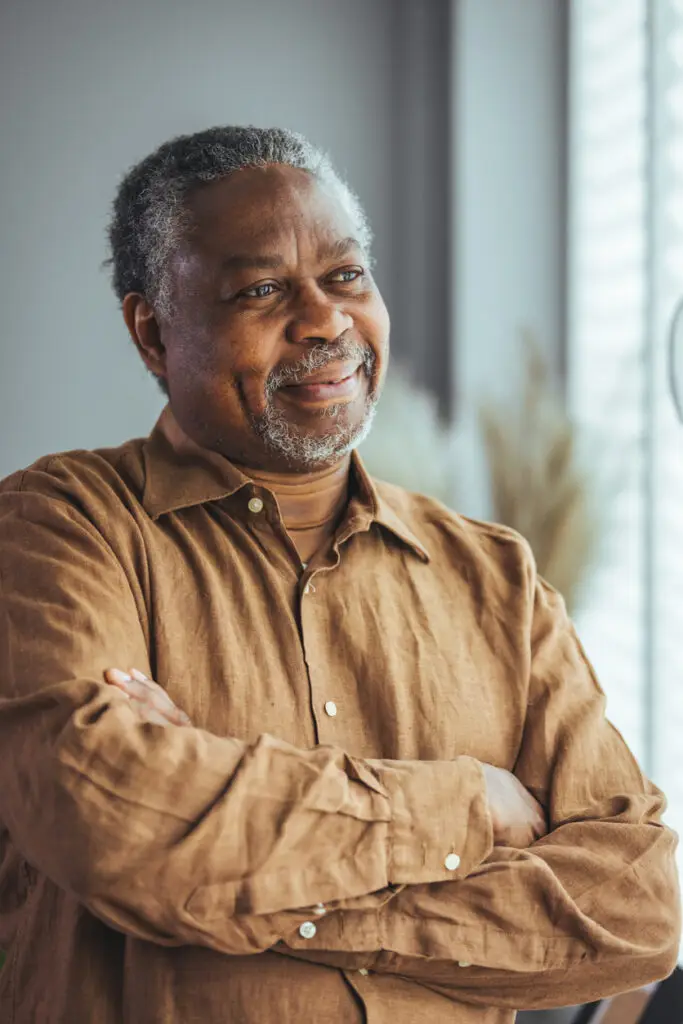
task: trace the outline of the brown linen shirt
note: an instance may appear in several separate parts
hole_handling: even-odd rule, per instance
[[[252,482],[228,461],[186,439],[167,408],[149,439],[132,440],[119,448],[49,456],[0,483],[0,942],[9,955],[0,976],[0,1020],[5,1024],[165,1024],[329,1022],[505,1024],[517,1008],[576,1003],[661,978],[674,967],[679,939],[679,900],[674,863],[675,835],[660,823],[663,797],[643,776],[621,738],[604,717],[604,699],[557,594],[537,577],[528,545],[510,530],[467,520],[437,502],[370,479],[354,455],[352,498],[332,543],[303,570],[272,493]],[[494,846],[480,761],[511,769],[547,809],[551,832],[527,851]],[[138,667],[160,682],[195,724],[187,729],[142,723],[123,694],[103,683],[104,669]]]

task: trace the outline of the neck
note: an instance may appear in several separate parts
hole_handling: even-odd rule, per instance
[[[350,466],[350,455],[339,462],[324,468],[301,473],[291,473],[273,472],[240,465],[240,469],[250,478],[272,491],[276,496],[287,531],[324,529],[327,525],[333,529],[347,504]]]

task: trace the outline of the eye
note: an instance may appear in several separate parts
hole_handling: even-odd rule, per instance
[[[335,283],[351,283],[363,277],[365,273],[361,268],[345,268],[333,273],[329,278],[329,280]]]
[[[239,295],[249,298],[263,298],[270,297],[277,288],[274,282],[266,282],[244,290]]]

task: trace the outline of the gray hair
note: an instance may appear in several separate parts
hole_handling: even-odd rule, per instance
[[[308,171],[336,194],[355,224],[359,242],[369,256],[372,237],[368,219],[357,196],[336,172],[328,156],[296,132],[275,128],[263,129],[250,126],[225,126],[171,139],[129,170],[120,185],[114,201],[108,231],[110,255],[105,264],[111,267],[114,290],[120,302],[130,292],[143,293],[159,314],[168,316],[172,313],[170,263],[190,223],[185,199],[197,187],[223,178],[243,168],[282,164]]]

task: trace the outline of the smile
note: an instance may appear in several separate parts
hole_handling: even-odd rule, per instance
[[[350,400],[356,393],[360,384],[361,367],[358,367],[351,375],[336,381],[318,381],[286,386],[280,389],[279,394],[288,399],[293,400],[300,404],[316,404],[328,402],[334,402],[344,399]]]

